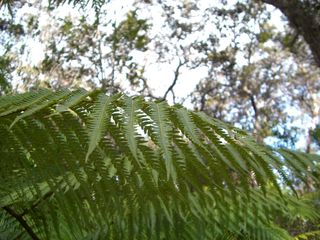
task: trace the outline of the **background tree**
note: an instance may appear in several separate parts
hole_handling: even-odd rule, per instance
[[[20,61],[21,66],[19,70],[18,74],[24,83],[24,88],[35,87],[40,84],[49,86],[53,88],[80,86],[92,88],[98,86],[104,89],[116,89],[123,79],[129,79],[131,85],[138,87],[140,84],[140,92],[144,89],[144,80],[141,75],[143,71],[143,66],[138,65],[131,56],[131,51],[145,51],[148,40],[145,34],[148,28],[145,20],[139,19],[134,11],[128,12],[125,19],[117,23],[116,20],[110,20],[100,24],[100,19],[107,19],[107,12],[101,10],[97,16],[94,16],[82,13],[82,16],[73,16],[69,15],[62,17],[57,14],[57,10],[52,9],[40,2],[37,2],[34,7],[38,7],[38,12],[30,13],[24,16],[27,26],[28,36],[38,43],[42,43],[44,52],[34,52],[35,55],[40,55],[40,60],[36,63],[25,61]],[[40,18],[50,18],[51,20],[47,22],[41,22]],[[108,29],[111,33],[100,29]]]
[[[263,2],[270,4],[279,9],[286,17],[292,27],[296,30],[296,34],[303,36],[304,40],[307,42],[314,57],[316,63],[320,68],[320,49],[318,43],[320,39],[319,35],[320,31],[320,20],[319,16],[320,10],[320,3],[316,0],[309,0],[305,1],[295,0],[294,1],[284,0],[276,1],[278,0],[263,0]]]

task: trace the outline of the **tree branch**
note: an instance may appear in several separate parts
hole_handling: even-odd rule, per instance
[[[254,126],[253,133],[258,143],[263,143],[263,137],[261,135],[261,125],[259,121],[259,111],[256,104],[256,101],[253,94],[250,94],[249,96],[252,107],[254,111]]]
[[[280,10],[287,18],[290,23],[304,38],[304,39],[309,46],[316,63],[320,68],[320,44],[319,46],[320,38],[320,23],[317,19],[319,13],[311,6],[309,6],[302,2],[298,0],[262,0],[262,2],[272,5]]]
[[[176,84],[179,77],[180,72],[179,72],[181,67],[186,64],[186,61],[182,62],[183,61],[179,60],[179,63],[176,69],[174,74],[174,78],[172,83],[169,87],[165,93],[163,97],[163,99],[166,99],[169,92],[171,91],[174,96],[173,89]]]
[[[250,101],[254,111],[254,115],[256,121],[258,117],[258,112],[254,97],[252,94],[248,97],[250,97]]]

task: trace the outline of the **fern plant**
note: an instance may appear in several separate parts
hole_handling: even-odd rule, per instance
[[[299,180],[308,184],[311,179],[314,184],[319,184],[319,156],[281,149],[275,149],[257,144],[249,134],[199,112],[190,111],[180,106],[170,106],[164,101],[149,102],[140,97],[131,97],[121,94],[108,96],[99,91],[88,92],[82,89],[75,91],[63,90],[55,92],[46,89],[0,98],[0,182],[0,239],[294,239],[276,222],[279,215],[293,218],[318,219],[319,215],[312,201],[301,201],[291,180]]]

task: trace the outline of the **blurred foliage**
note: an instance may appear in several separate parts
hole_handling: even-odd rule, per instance
[[[315,128],[314,130],[313,128],[312,135],[314,143],[318,145],[320,148],[320,124],[318,124]]]
[[[11,78],[10,74],[12,70],[10,67],[11,62],[9,57],[5,55],[4,56],[0,56],[0,95],[2,95],[10,93],[12,89],[10,88],[12,88],[10,80]]]

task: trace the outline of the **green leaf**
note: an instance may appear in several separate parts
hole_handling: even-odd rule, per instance
[[[36,102],[33,103],[33,105],[29,105],[30,108],[29,108],[20,115],[17,117],[15,119],[12,123],[9,128],[11,128],[20,120],[37,112],[45,108],[54,104],[61,99],[69,95],[70,93],[71,92],[67,90],[63,90],[59,92],[57,92],[57,93],[44,98],[42,98]]]
[[[3,99],[1,102],[1,107],[5,109],[0,113],[0,117],[3,116],[8,115],[14,112],[18,111],[23,110],[35,104],[36,104],[40,103],[53,93],[50,90],[46,89],[42,89],[38,92],[33,92],[27,93],[20,95],[15,96],[17,97],[8,96],[1,99]]]
[[[87,162],[90,155],[94,150],[99,143],[105,132],[106,128],[107,119],[111,117],[110,116],[112,108],[112,102],[113,98],[109,97],[102,93],[100,93],[94,105],[94,107],[89,124],[88,128],[89,132],[89,143],[88,150],[86,156],[86,162]]]
[[[176,179],[176,173],[172,157],[172,152],[170,136],[170,132],[172,131],[172,127],[168,121],[167,116],[168,118],[169,112],[168,105],[164,102],[160,102],[156,103],[151,103],[150,108],[151,106],[151,117],[154,122],[155,123],[153,127],[154,127],[156,134],[157,145],[158,143],[163,154],[164,159],[167,173],[167,179],[172,178],[174,182]]]

